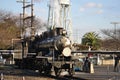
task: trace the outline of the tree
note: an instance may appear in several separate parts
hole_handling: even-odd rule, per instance
[[[19,38],[20,40],[21,33],[20,35],[21,31],[21,27],[23,30],[22,24],[23,24],[22,22],[20,26],[20,15],[16,16],[12,13],[7,11],[1,10],[0,11],[0,33],[1,31],[0,36],[0,49],[11,49],[12,47],[12,39],[18,39]],[[42,31],[41,28],[46,26],[46,23],[42,22],[42,20],[37,18],[35,18],[33,24],[33,25],[35,28],[36,33],[38,29]],[[27,20],[26,24],[27,23],[26,27],[27,26],[30,26],[30,20]]]
[[[100,48],[100,43],[101,41],[99,36],[97,36],[99,35],[94,32],[89,32],[85,34],[82,39],[82,44],[88,46],[89,46],[93,49],[96,50]]]
[[[102,42],[102,47],[107,50],[120,50],[120,45],[119,47],[120,43],[120,35],[119,35],[120,33],[120,29],[115,29],[117,30],[111,29],[104,29],[100,31],[106,36]]]
[[[9,12],[2,10],[0,10],[0,33],[1,31],[0,36],[0,49],[11,49],[12,47],[12,39],[17,38],[18,38],[19,34],[20,36],[20,30],[18,26],[17,28],[16,22],[18,18]]]

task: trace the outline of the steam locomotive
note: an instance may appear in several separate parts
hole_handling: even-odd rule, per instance
[[[22,68],[37,70],[38,70],[40,74],[49,74],[53,71],[57,77],[58,76],[60,75],[62,71],[67,71],[71,77],[74,73],[74,68],[73,70],[74,65],[74,61],[72,60],[71,49],[72,47],[70,39],[67,36],[67,31],[62,28],[56,28],[52,29],[48,31],[43,32],[41,35],[37,35],[33,38],[35,39],[24,41],[27,42],[28,48],[28,52],[26,57],[23,57],[21,61],[16,60],[16,64],[20,66],[20,61],[22,65]],[[23,46],[24,48],[24,45]]]

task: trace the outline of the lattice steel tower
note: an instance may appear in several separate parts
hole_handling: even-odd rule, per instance
[[[68,35],[71,39],[72,41],[72,23],[70,13],[70,9],[71,5],[70,4],[70,0],[50,0],[49,5],[48,3],[49,8],[48,17],[48,28],[52,29],[56,27],[61,27],[67,30],[68,34]]]

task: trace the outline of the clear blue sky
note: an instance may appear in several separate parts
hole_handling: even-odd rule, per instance
[[[71,13],[73,29],[74,34],[73,35],[77,34],[77,33],[79,34],[79,38],[80,38],[87,32],[95,31],[97,32],[101,30],[99,29],[110,29],[115,27],[111,24],[109,23],[114,22],[120,22],[120,0],[71,0]],[[4,9],[8,11],[10,11],[14,13],[19,15],[22,11],[22,3],[17,3],[16,1],[18,0],[1,0],[0,5],[0,9]],[[34,5],[35,12],[34,10],[36,17],[40,17],[45,21],[47,20],[48,14],[48,8],[47,6],[48,0],[35,0],[35,7]],[[119,28],[120,26],[120,24],[119,24],[117,28]]]

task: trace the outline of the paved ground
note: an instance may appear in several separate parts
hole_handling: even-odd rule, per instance
[[[95,72],[91,74],[90,73],[78,72],[76,73],[75,77],[76,77],[80,76],[78,77],[83,78],[89,80],[120,80],[120,72],[118,71],[119,72],[114,72],[113,70],[113,66],[112,65],[110,66],[94,66],[94,70]]]
[[[2,78],[2,74],[3,72],[3,76],[4,80],[120,80],[120,72],[114,72],[113,70],[113,66],[94,66],[95,73],[89,74],[91,73],[80,72],[76,72],[74,76],[73,77],[65,76],[56,77],[54,76],[48,76],[40,75],[36,72],[34,72],[30,70],[26,70],[14,69],[14,68],[10,66],[6,66],[8,67],[2,69],[2,67],[0,70],[1,76],[0,78]]]

